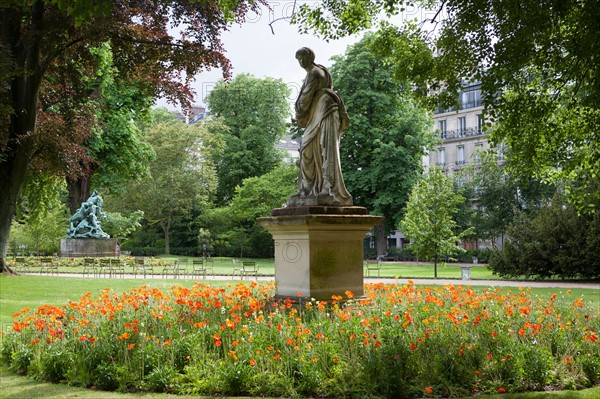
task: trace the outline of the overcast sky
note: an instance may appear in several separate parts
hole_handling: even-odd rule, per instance
[[[270,77],[280,79],[288,85],[292,92],[290,102],[295,100],[306,72],[300,68],[295,58],[295,51],[301,47],[310,47],[316,53],[316,62],[327,67],[331,67],[330,57],[343,54],[348,46],[359,40],[362,35],[357,35],[334,41],[327,42],[312,35],[303,35],[298,32],[298,27],[290,24],[288,19],[282,19],[272,23],[273,33],[269,24],[276,19],[290,16],[294,6],[294,1],[269,1],[271,11],[262,6],[260,14],[249,14],[245,23],[241,25],[233,25],[229,31],[222,34],[222,41],[226,51],[225,55],[230,59],[233,67],[233,76],[243,73],[248,73],[260,78]],[[217,81],[222,78],[222,72],[216,69],[198,75],[193,86],[196,92],[196,105],[206,105],[205,98]],[[408,10],[405,16],[398,17],[402,19],[422,18],[424,13],[417,10]],[[157,105],[175,109],[175,107],[159,100]]]

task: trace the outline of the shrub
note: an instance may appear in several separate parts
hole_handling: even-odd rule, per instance
[[[576,209],[571,205],[564,205],[558,196],[550,206],[538,210],[530,214],[520,214],[509,227],[507,234],[509,239],[505,243],[503,249],[493,251],[490,260],[490,267],[495,274],[512,277],[525,276],[537,278],[577,278],[596,279],[600,277],[600,258],[598,252],[600,225],[600,212],[590,215],[578,215]]]

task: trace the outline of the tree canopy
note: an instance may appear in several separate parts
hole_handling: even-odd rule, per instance
[[[600,201],[598,178],[600,171],[600,141],[598,137],[600,122],[600,40],[600,4],[598,0],[582,1],[568,0],[564,1],[470,0],[420,1],[330,0],[317,7],[303,5],[295,18],[302,31],[313,31],[326,38],[335,38],[355,33],[374,26],[379,17],[397,15],[410,5],[430,10],[428,23],[394,26],[387,22],[380,25],[382,35],[377,44],[378,51],[396,67],[396,76],[402,78],[411,77],[416,92],[427,96],[431,105],[458,101],[456,94],[465,81],[480,81],[484,95],[485,111],[494,127],[489,135],[493,144],[506,143],[513,155],[515,170],[523,175],[532,175],[548,181],[562,180],[569,183],[570,200],[575,203],[580,211],[593,211]]]
[[[273,146],[287,131],[287,122],[290,111],[288,100],[289,90],[283,81],[270,78],[261,79],[242,73],[229,82],[219,81],[206,99],[212,115],[221,119],[226,129],[219,131],[225,141],[224,152],[215,159],[219,181],[217,192],[217,201],[223,204],[230,202],[234,195],[236,187],[246,178],[259,176],[272,170],[281,159],[281,155]]]
[[[350,124],[341,139],[340,152],[344,179],[355,205],[367,207],[371,212],[385,216],[384,225],[377,232],[379,254],[385,250],[387,231],[395,229],[401,219],[411,188],[422,173],[421,158],[432,142],[434,134],[428,113],[411,100],[407,82],[399,83],[393,79],[393,68],[370,50],[376,35],[367,35],[359,42],[349,47],[344,55],[334,57],[331,70],[334,81],[334,88],[343,98],[350,116]]]
[[[166,254],[170,253],[170,234],[175,219],[188,216],[194,207],[200,204],[207,204],[216,187],[216,179],[215,170],[211,160],[210,152],[215,146],[210,144],[214,138],[209,134],[205,124],[187,125],[179,121],[172,121],[158,124],[148,129],[148,138],[156,153],[156,159],[150,163],[149,175],[128,185],[127,189],[115,198],[118,208],[129,211],[142,210],[146,221],[150,224],[158,224],[163,232]]]
[[[434,277],[437,277],[437,265],[442,257],[463,251],[457,244],[464,235],[468,234],[468,230],[461,232],[455,232],[456,222],[454,218],[459,206],[464,200],[462,196],[454,192],[452,182],[449,177],[445,176],[440,167],[432,167],[425,176],[412,189],[406,208],[406,214],[401,223],[400,228],[406,237],[411,239],[410,247],[421,257],[434,260]]]
[[[220,35],[233,21],[242,22],[248,12],[257,8],[260,2],[210,0],[206,1],[61,0],[17,1],[10,0],[0,5],[0,92],[0,175],[8,178],[0,180],[0,253],[2,257],[0,272],[6,268],[5,258],[11,222],[15,214],[18,197],[32,165],[38,159],[58,159],[67,155],[69,168],[76,169],[86,155],[81,144],[89,137],[94,121],[81,105],[70,105],[68,93],[82,95],[80,88],[93,75],[95,65],[88,49],[108,42],[112,48],[114,67],[124,81],[137,82],[141,94],[151,97],[162,96],[188,105],[192,95],[189,84],[195,74],[207,68],[220,67],[228,77],[230,73],[230,63],[224,55]],[[54,90],[57,85],[63,89],[60,93]],[[82,97],[73,99],[85,102]],[[59,105],[61,112],[56,112]]]

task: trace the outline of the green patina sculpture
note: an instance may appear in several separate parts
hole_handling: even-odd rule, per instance
[[[102,231],[100,219],[106,217],[105,213],[102,211],[103,203],[102,197],[94,190],[91,195],[70,218],[70,227],[67,232],[67,238],[110,238],[109,235]]]

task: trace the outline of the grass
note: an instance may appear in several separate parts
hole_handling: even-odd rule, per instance
[[[64,384],[55,384],[36,381],[25,377],[18,376],[12,373],[4,366],[0,366],[0,398],[5,399],[22,399],[26,398],[69,399],[79,398],[94,399],[189,399],[193,398],[196,399],[208,398],[205,396],[175,395],[160,393],[150,393],[132,394],[95,390],[68,386]],[[233,399],[233,397],[219,397],[222,399]]]
[[[380,271],[380,276],[392,278],[396,277],[403,278],[434,278],[434,265],[429,263],[419,262],[383,262]],[[438,264],[437,270],[439,279],[461,279],[461,268],[464,264],[451,263],[449,264]],[[213,270],[213,275],[226,276],[232,274],[233,268],[232,258],[224,257],[216,257],[212,259],[214,263]],[[494,275],[485,264],[478,264],[476,265],[471,265],[471,278],[482,280],[507,280]],[[58,273],[82,273],[83,267],[81,264],[81,259],[70,260],[63,258],[58,269]],[[275,265],[273,259],[250,259],[256,261],[260,267],[259,274],[265,276],[274,276],[275,272]],[[155,262],[161,261],[170,261],[183,258],[175,255],[162,255],[151,259]],[[40,273],[41,268],[34,259],[30,259],[31,268],[31,272]],[[192,260],[202,260],[198,257],[184,257],[188,260],[187,267],[188,271],[192,271]],[[156,264],[152,274],[157,275],[161,275],[164,266]],[[130,266],[126,266],[125,273],[133,273],[133,268]],[[370,276],[374,276],[373,271]]]
[[[0,398],[6,399],[41,398],[72,399],[76,398],[97,399],[193,399],[209,398],[205,396],[176,395],[152,393],[132,394],[102,391],[73,387],[62,384],[54,384],[35,381],[28,378],[15,375],[9,371],[4,366],[0,366]],[[579,391],[537,392],[495,395],[483,395],[477,397],[481,399],[595,399],[600,397],[600,387],[596,387]],[[234,399],[234,397],[228,397],[220,396],[221,399]]]

